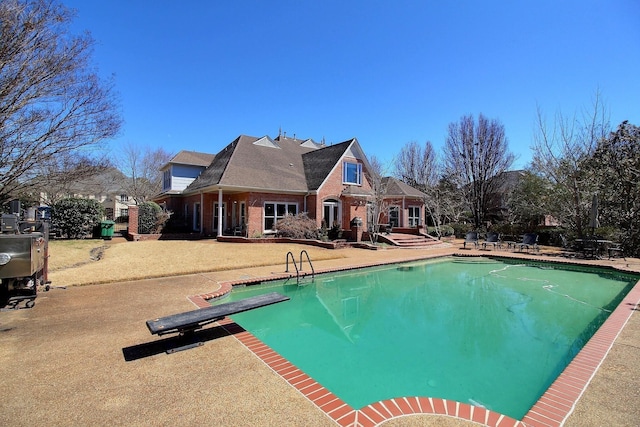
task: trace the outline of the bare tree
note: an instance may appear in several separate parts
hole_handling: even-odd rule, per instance
[[[537,109],[537,131],[534,135],[533,154],[531,166],[532,170],[549,180],[552,184],[555,196],[548,207],[552,215],[562,223],[576,230],[577,234],[582,234],[591,201],[593,190],[589,176],[585,174],[581,164],[592,156],[600,140],[608,136],[610,129],[608,113],[602,102],[600,93],[596,92],[591,109],[584,109],[580,115],[567,116],[560,112],[556,113],[552,126],[548,125],[545,117],[540,108]]]
[[[384,171],[384,167],[381,161],[375,156],[370,156],[369,161],[370,169],[365,170],[365,175],[371,186],[373,195],[368,208],[368,218],[369,234],[371,242],[375,244],[378,240],[378,236],[380,232],[380,222],[382,217],[389,207],[389,201],[386,197],[386,187],[388,181],[383,179]]]
[[[102,82],[89,62],[94,41],[88,33],[78,36],[70,35],[68,29],[73,15],[68,9],[54,1],[44,0],[3,0],[0,4],[0,203],[24,193],[33,185],[42,165],[59,163],[61,157],[99,146],[99,142],[112,137],[119,131],[121,120],[117,112],[112,82]]]
[[[475,226],[479,227],[484,222],[487,212],[489,197],[497,190],[498,182],[494,178],[509,169],[516,157],[508,149],[508,143],[503,125],[496,119],[490,120],[480,113],[477,123],[471,115],[463,116],[459,122],[450,123],[444,149],[445,153],[445,165],[446,173],[451,176],[457,186],[462,192],[471,212]]]
[[[426,142],[424,148],[420,147],[417,142],[412,141],[403,146],[395,162],[395,175],[404,182],[422,191],[429,187],[433,186],[437,183],[439,174],[439,167],[437,163],[437,155],[430,140]]]
[[[162,148],[140,147],[128,142],[122,149],[122,155],[119,162],[121,171],[127,176],[124,189],[129,196],[133,197],[137,205],[144,202],[156,195],[162,190],[162,177],[159,172],[160,168],[170,160],[173,155]]]
[[[395,162],[395,173],[397,177],[407,184],[419,190],[425,194],[424,201],[425,209],[434,226],[437,235],[441,237],[441,228],[442,222],[445,216],[444,211],[446,204],[446,200],[451,194],[440,190],[444,189],[440,184],[441,167],[438,161],[436,153],[431,142],[427,140],[423,149],[417,142],[413,141],[403,146]]]

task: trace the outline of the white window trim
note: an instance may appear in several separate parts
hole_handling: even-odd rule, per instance
[[[333,218],[333,222],[336,222],[339,227],[342,228],[342,204],[340,200],[333,199],[329,199],[322,202],[322,220],[324,220],[324,210],[326,206],[332,207],[337,207],[337,217]],[[333,223],[330,223],[325,226],[329,229],[333,227]]]
[[[346,185],[362,185],[362,164],[357,162],[348,161],[344,161],[342,171],[342,183]],[[356,181],[358,182],[353,182],[347,181],[347,167],[350,165],[356,165],[357,170],[356,171]]]
[[[263,234],[268,234],[275,233],[275,231],[271,229],[265,229],[265,222],[266,218],[271,218],[271,216],[267,217],[266,212],[266,205],[270,204],[274,205],[274,214],[273,218],[275,224],[277,229],[277,221],[278,217],[277,212],[277,205],[280,204],[286,205],[286,212],[289,213],[289,206],[292,205],[296,207],[296,214],[300,213],[299,212],[299,207],[297,202],[286,202],[278,201],[280,202],[270,201],[265,201],[263,204],[262,216],[262,220]]]
[[[421,225],[421,221],[422,211],[421,207],[418,205],[409,205],[408,208],[408,218],[409,224],[411,227],[412,218],[413,220],[417,219],[417,224],[413,227]],[[415,216],[411,216],[410,214],[412,209],[416,209],[418,210],[417,214],[418,213],[417,217]]]
[[[212,225],[212,229],[214,232],[218,232],[221,236],[222,234],[218,229],[218,220],[217,222],[218,214],[218,210],[217,208],[218,202],[214,200],[213,205]],[[223,230],[226,226],[226,214],[227,216],[226,207],[227,203],[223,201],[222,206],[222,211],[223,219],[222,224]]]

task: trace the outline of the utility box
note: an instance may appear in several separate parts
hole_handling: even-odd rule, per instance
[[[352,237],[356,242],[360,242],[362,241],[363,229],[363,222],[362,218],[358,217],[354,217],[350,222],[350,225]]]

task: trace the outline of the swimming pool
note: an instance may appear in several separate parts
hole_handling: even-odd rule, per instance
[[[303,286],[281,282],[235,289],[229,298],[238,299],[276,290],[292,298],[286,304],[234,315],[235,321],[354,408],[359,408],[370,403],[399,396],[422,396],[439,397],[480,406],[520,419],[575,355],[637,280],[637,276],[604,270],[576,268],[484,258],[418,262],[318,276],[314,283]]]

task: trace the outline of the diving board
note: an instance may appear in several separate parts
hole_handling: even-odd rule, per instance
[[[286,301],[291,298],[275,292],[252,297],[240,300],[209,307],[176,314],[147,321],[146,323],[148,328],[152,334],[163,335],[176,332],[181,334],[194,331],[209,323],[221,320],[227,316]]]

